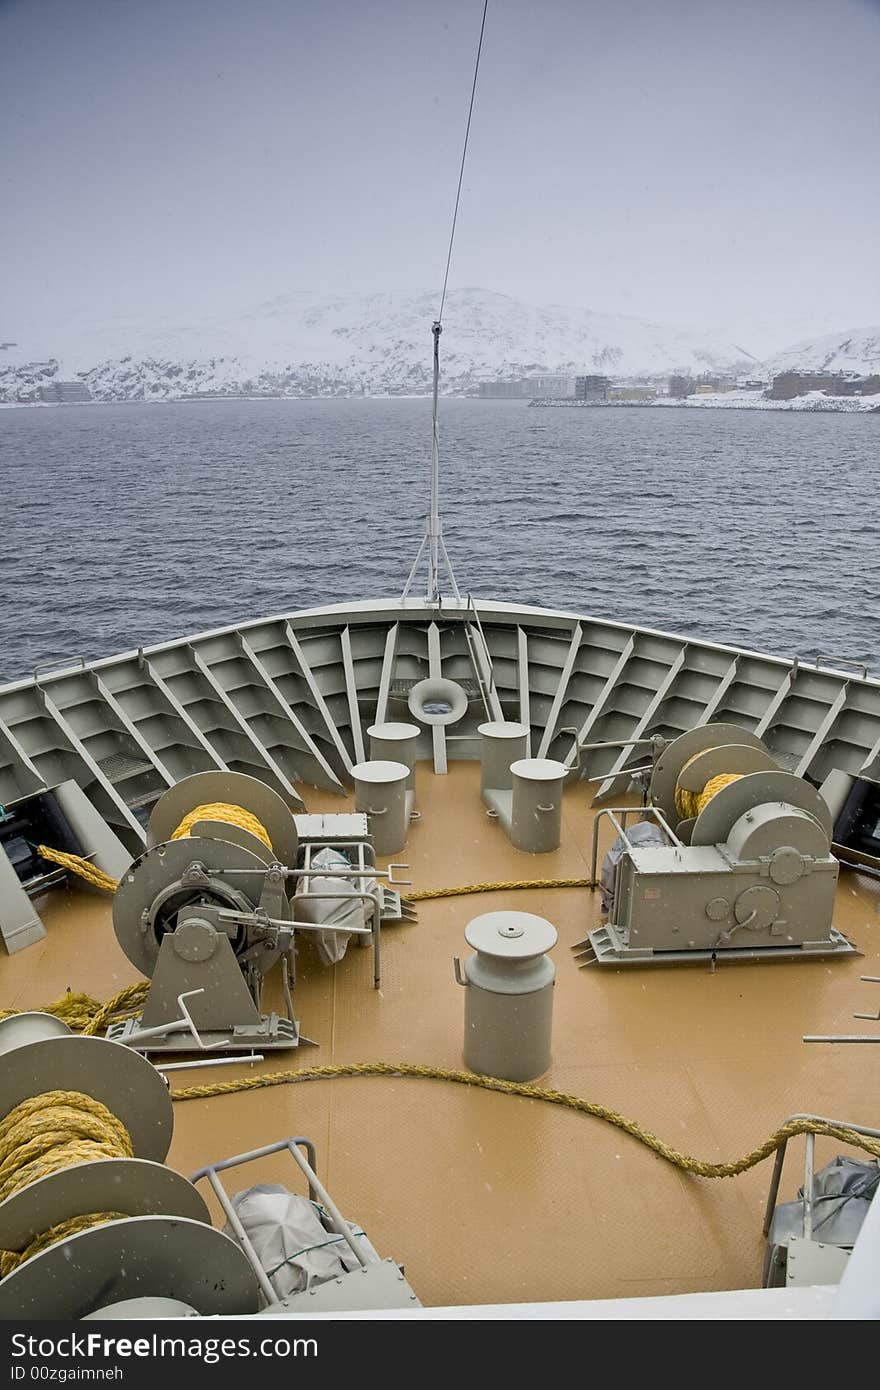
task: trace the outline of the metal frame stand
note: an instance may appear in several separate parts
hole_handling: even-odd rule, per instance
[[[258,1280],[266,1306],[277,1305],[281,1302],[273,1287],[218,1175],[229,1170],[286,1150],[307,1181],[310,1200],[321,1203],[328,1217],[331,1229],[345,1240],[361,1267],[382,1263],[356,1243],[350,1229],[327,1190],[319,1180],[316,1170],[316,1151],[313,1142],[305,1137],[297,1136],[233,1156],[205,1166],[192,1174],[190,1180],[194,1185],[206,1177]]]
[[[800,1236],[792,1238],[808,1242],[813,1240],[815,1201],[815,1146],[816,1134],[809,1132],[804,1135],[805,1141],[805,1160],[803,1190],[803,1222]],[[776,1152],[765,1211],[762,1233],[766,1239],[770,1234],[789,1140],[785,1138]],[[880,1130],[852,1122],[833,1119],[813,1114],[796,1114],[787,1117],[783,1124],[805,1119],[849,1129],[867,1137],[880,1138]],[[771,1287],[769,1280],[774,1267],[775,1249],[784,1247],[769,1246],[767,1251],[762,1282],[763,1287]]]

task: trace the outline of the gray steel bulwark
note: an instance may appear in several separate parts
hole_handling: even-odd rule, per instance
[[[834,769],[857,775],[880,751],[880,681],[804,659],[769,656],[566,612],[501,603],[396,598],[301,611],[198,635],[89,664],[59,669],[0,688],[0,801],[10,804],[38,784],[52,786],[73,778],[130,854],[141,852],[143,810],[174,780],[200,770],[228,767],[280,785],[273,766],[289,784],[339,789],[351,781],[351,762],[362,758],[370,725],[411,718],[406,697],[420,681],[449,681],[467,694],[467,705],[453,727],[431,726],[436,769],[442,772],[447,757],[476,759],[486,712],[480,693],[489,667],[501,719],[528,725],[527,747],[559,760],[570,753],[572,728],[595,744],[634,738],[638,730],[669,739],[709,721],[724,722],[762,738],[780,766],[820,784]],[[580,772],[608,793],[625,791],[638,754],[597,749],[586,754]],[[477,612],[487,661],[477,660],[467,637]]]

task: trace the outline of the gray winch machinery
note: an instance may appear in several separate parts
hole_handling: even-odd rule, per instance
[[[737,725],[718,723],[692,729],[661,749],[654,767],[647,806],[602,808],[594,824],[591,885],[597,887],[598,835],[605,817],[619,837],[602,870],[608,921],[575,947],[581,964],[659,964],[704,959],[793,959],[854,953],[855,948],[831,925],[839,864],[831,852],[832,819],[824,799],[808,781],[781,769],[759,738]]]
[[[72,1035],[64,1023],[50,1015],[30,1013],[0,1021],[0,1118],[32,1099],[44,1108],[61,1097],[70,1110],[79,1102],[96,1101],[123,1125],[131,1141],[131,1156],[106,1157],[97,1143],[82,1145],[71,1163],[19,1186],[0,1202],[0,1248],[25,1257],[0,1280],[0,1320],[81,1318],[131,1299],[146,1299],[156,1315],[179,1315],[181,1311],[223,1315],[258,1311],[259,1283],[241,1246],[212,1227],[205,1201],[190,1182],[164,1165],[173,1130],[172,1104],[165,1080],[150,1063],[132,1051],[104,1039]],[[30,1254],[30,1246],[48,1232],[56,1238]],[[78,1229],[94,1213],[114,1218]],[[51,1134],[40,1140],[43,1152]]]
[[[142,1016],[112,1026],[107,1037],[145,1051],[286,1049],[305,1041],[294,1016],[292,990],[295,978],[294,938],[298,931],[312,934],[331,961],[338,958],[350,938],[373,947],[374,983],[379,986],[381,923],[411,915],[391,885],[396,865],[377,870],[365,815],[295,815],[280,796],[262,782],[235,772],[198,773],[169,788],[153,808],[147,831],[147,850],[123,873],[113,901],[113,921],[117,940],[130,961],[152,982]],[[261,993],[266,974],[280,963],[286,1016],[261,1013]],[[175,832],[188,817],[189,833],[174,839]],[[244,812],[233,824],[224,816],[231,811]]]
[[[398,1262],[380,1258],[360,1229],[345,1220],[317,1176],[313,1143],[298,1136],[211,1164],[187,1178],[164,1166],[173,1131],[172,1101],[164,1076],[140,1054],[106,1039],[73,1035],[63,1021],[44,1013],[27,1013],[0,1020],[0,1121],[4,1127],[3,1194],[0,1204],[0,1321],[146,1319],[204,1316],[274,1316],[322,1310],[371,1309],[419,1306]],[[289,1222],[269,1217],[258,1232],[239,1218],[236,1202],[266,1188],[254,1187],[230,1201],[218,1175],[286,1150],[307,1182],[309,1200],[274,1186],[292,1210],[306,1209],[321,1235],[322,1269],[313,1258],[296,1280],[311,1243]],[[213,1227],[207,1203],[195,1184],[207,1179],[229,1223],[225,1232]]]

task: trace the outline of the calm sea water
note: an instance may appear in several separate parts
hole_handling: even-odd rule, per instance
[[[214,402],[0,411],[0,679],[25,677],[37,662],[80,654],[90,659],[233,622],[313,605],[400,593],[423,530],[430,454],[430,402],[423,400]],[[876,607],[880,576],[876,502],[880,479],[880,417],[721,411],[529,409],[522,403],[445,400],[442,404],[443,513],[446,539],[460,587],[476,596],[547,605],[784,654],[830,652],[880,665]]]

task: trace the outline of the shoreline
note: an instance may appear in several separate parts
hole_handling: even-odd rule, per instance
[[[647,400],[585,401],[573,399],[531,399],[528,403],[529,408],[584,409],[671,409],[748,410],[769,412],[851,414],[865,414],[880,413],[880,394],[867,397],[849,396],[828,396],[816,391],[786,400],[771,400],[756,392],[726,392],[694,398],[672,399],[663,397]]]
[[[541,399],[487,397],[450,393],[440,398],[450,400],[501,401],[505,404],[542,409],[654,409],[747,410],[775,413],[880,414],[880,395],[865,397],[832,397],[816,392],[782,401],[770,401],[760,393],[729,392],[682,399],[658,398],[648,400],[586,401],[569,398]],[[430,393],[373,394],[367,395],[244,395],[234,394],[210,396],[180,395],[157,399],[66,401],[0,401],[0,410],[20,410],[82,408],[101,406],[211,404],[226,402],[248,402],[359,401],[430,400]]]

